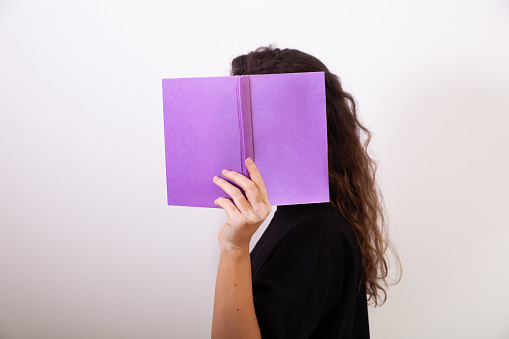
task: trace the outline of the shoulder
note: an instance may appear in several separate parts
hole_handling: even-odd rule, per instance
[[[323,226],[326,237],[324,238],[329,242],[335,242],[343,248],[343,250],[353,252],[358,252],[359,248],[356,234],[349,222],[330,204],[321,204],[320,207],[323,214]]]
[[[301,241],[307,244],[314,243],[324,246],[331,246],[339,250],[348,251],[357,251],[357,238],[355,233],[351,226],[339,212],[329,203],[315,203],[310,204],[279,206],[274,217],[276,223],[280,224],[279,231],[283,233],[285,241]]]
[[[252,260],[253,277],[255,281],[264,278],[279,279],[288,293],[295,288],[303,289],[292,293],[294,297],[302,302],[311,281],[317,271],[328,275],[333,271],[342,271],[345,263],[355,260],[354,246],[355,242],[355,235],[346,221],[332,207],[322,203],[315,204],[287,205],[278,207],[271,222],[252,252]]]
[[[358,246],[357,238],[351,226],[337,210],[329,203],[315,203],[311,204],[283,205],[278,207],[270,223],[253,251],[255,256],[259,256],[262,252],[266,252],[264,256],[265,258],[274,256],[278,252],[297,251],[299,256],[306,254],[308,256],[318,252],[322,246],[326,246],[343,251],[356,251]],[[267,252],[271,253],[269,256]]]

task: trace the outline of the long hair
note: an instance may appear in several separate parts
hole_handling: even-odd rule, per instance
[[[363,281],[368,298],[375,306],[382,305],[387,299],[386,292],[389,262],[386,250],[391,249],[401,270],[401,264],[397,254],[388,236],[383,197],[375,179],[377,166],[375,161],[368,155],[368,145],[371,139],[371,132],[359,122],[356,111],[356,103],[352,95],[344,91],[339,77],[329,71],[325,65],[315,57],[296,49],[282,49],[271,46],[263,46],[245,55],[238,56],[231,61],[231,75],[267,74],[309,72],[323,71],[325,75],[329,179],[330,204],[348,221],[355,233],[360,246],[365,274],[359,287],[360,292]],[[362,131],[367,135],[364,145],[361,140]]]

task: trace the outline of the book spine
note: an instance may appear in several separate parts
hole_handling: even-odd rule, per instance
[[[242,172],[246,177],[251,178],[245,164],[245,159],[250,156],[253,161],[256,161],[254,155],[254,147],[252,125],[251,95],[249,75],[237,76],[237,105],[238,111],[240,136],[241,158],[241,166]]]

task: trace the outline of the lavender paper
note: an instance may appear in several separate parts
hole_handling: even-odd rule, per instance
[[[211,180],[215,174],[222,177],[221,171],[225,168],[250,176],[243,162],[249,155],[254,160],[266,185],[269,200],[272,206],[324,202],[329,202],[325,84],[323,72],[308,72],[239,76],[162,79],[167,193],[168,205],[221,208],[212,203],[219,197],[232,198]]]

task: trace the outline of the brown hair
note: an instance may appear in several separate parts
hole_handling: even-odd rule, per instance
[[[260,47],[253,51],[235,58],[231,62],[231,75],[290,73],[323,71],[325,75],[329,177],[330,204],[349,222],[355,232],[360,246],[365,274],[364,279],[368,301],[372,301],[376,307],[386,302],[387,294],[382,284],[387,287],[388,266],[387,248],[393,251],[401,274],[401,264],[392,244],[388,237],[383,197],[375,181],[376,163],[368,154],[368,145],[371,139],[371,132],[360,123],[356,113],[356,104],[353,96],[343,90],[339,77],[329,71],[320,60],[296,49],[280,49],[270,45]],[[367,137],[363,145],[361,141],[361,132],[366,133]],[[381,301],[379,292],[384,293]]]

